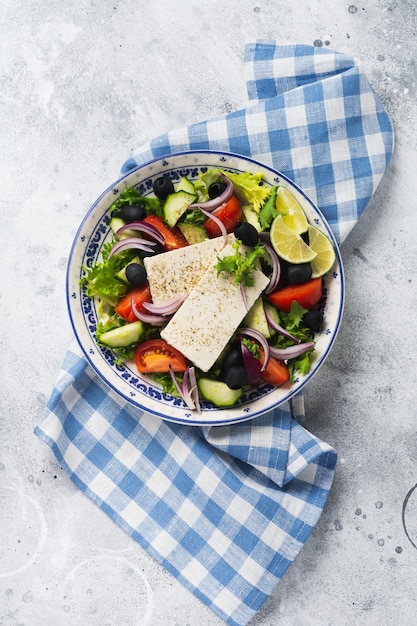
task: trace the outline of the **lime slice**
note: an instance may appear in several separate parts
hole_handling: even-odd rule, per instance
[[[309,243],[310,248],[318,255],[311,261],[312,273],[312,278],[317,278],[322,276],[329,272],[335,262],[336,254],[332,243],[328,237],[324,233],[314,226],[310,225],[308,227]]]
[[[308,227],[308,222],[303,209],[295,197],[289,190],[282,186],[279,186],[277,190],[275,206],[279,214],[282,215],[284,223],[298,234],[301,234],[307,231]]]
[[[293,264],[305,263],[310,262],[316,257],[317,253],[305,243],[302,237],[284,223],[283,216],[279,215],[273,220],[270,231],[270,237],[271,243],[274,249],[279,256],[286,261]]]

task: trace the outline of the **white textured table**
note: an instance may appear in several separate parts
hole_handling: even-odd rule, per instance
[[[327,46],[360,58],[369,79],[391,115],[396,131],[396,149],[392,163],[369,207],[342,248],[348,290],[343,325],[331,356],[307,390],[308,429],[338,449],[339,461],[332,494],[312,536],[268,602],[252,622],[254,626],[415,625],[417,606],[417,415],[416,403],[417,343],[416,335],[417,125],[416,95],[417,19],[415,0],[367,2],[357,5],[336,1],[206,0],[113,1],[81,0],[71,3],[4,0],[2,8],[0,116],[1,132],[1,286],[0,557],[0,624],[7,626],[79,626],[114,625],[221,626],[221,621],[188,592],[72,485],[47,447],[31,434],[50,393],[71,335],[65,300],[65,263],[78,224],[94,199],[118,176],[120,166],[135,147],[166,130],[233,110],[246,104],[243,64],[244,43],[260,38]]]

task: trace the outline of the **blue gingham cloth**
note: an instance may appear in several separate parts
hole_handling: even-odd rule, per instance
[[[145,413],[123,401],[97,377],[74,342],[68,350],[48,405],[34,432],[48,444],[74,483],[119,525],[230,626],[245,626],[267,599],[308,538],[317,521],[329,495],[337,459],[336,450],[307,431],[296,419],[289,404],[254,420],[230,426],[202,427],[184,426],[167,422]],[[250,102],[248,108],[162,135],[138,150],[123,166],[123,172],[152,158],[183,150],[209,149],[230,151],[251,156],[285,173],[319,204],[340,243],[352,228],[372,196],[390,160],[394,137],[389,117],[362,72],[358,62],[338,52],[304,45],[280,45],[265,40],[246,46],[247,83]],[[296,398],[294,404],[303,413],[302,399]]]

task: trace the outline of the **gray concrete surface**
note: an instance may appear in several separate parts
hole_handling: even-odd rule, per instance
[[[391,164],[366,212],[342,247],[347,286],[345,314],[338,341],[325,365],[307,390],[308,429],[338,449],[339,461],[331,497],[311,537],[268,602],[252,622],[253,626],[380,626],[417,624],[417,421],[416,398],[417,354],[416,324],[417,134],[417,17],[415,1],[366,0],[356,5],[338,0],[228,0],[192,0],[58,1],[4,0],[0,19],[1,267],[0,568],[0,624],[6,626],[146,626],[220,626],[221,621],[188,592],[71,484],[48,449],[32,433],[53,385],[71,334],[65,301],[65,263],[78,224],[94,199],[118,176],[120,166],[137,146],[166,130],[246,105],[243,65],[244,43],[264,38],[327,46],[361,58],[366,74],[391,115],[396,131],[396,150]]]

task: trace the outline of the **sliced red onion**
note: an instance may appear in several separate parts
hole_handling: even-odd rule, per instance
[[[213,214],[200,207],[199,207],[202,212],[209,218],[213,219],[213,220],[218,226],[221,232],[223,239],[223,247],[225,247],[227,240],[227,231],[225,226],[222,221]]]
[[[306,352],[314,346],[314,342],[308,342],[304,343],[300,343],[297,345],[284,348],[280,348],[270,347],[270,355],[279,360],[286,360],[298,357]]]
[[[273,320],[273,319],[268,312],[266,308],[265,309],[265,314],[267,321],[268,325],[274,330],[280,334],[293,341],[298,344],[302,341],[289,333],[281,326]]]
[[[163,325],[167,323],[167,319],[165,316],[157,315],[149,315],[138,310],[135,305],[133,295],[130,302],[133,313],[138,319],[143,322],[156,326]]]
[[[157,245],[156,242],[152,242],[148,240],[143,239],[134,237],[130,237],[116,243],[111,249],[107,258],[111,258],[115,253],[134,248],[140,249],[146,252],[154,252],[152,246]]]
[[[243,282],[241,283],[240,284],[240,289],[242,298],[246,311],[250,310],[249,309],[249,307],[247,299],[245,286]]]
[[[191,369],[194,370],[194,368],[187,368],[184,372],[183,378],[182,385],[180,385],[172,368],[169,364],[169,372],[175,387],[179,395],[186,404],[191,410],[197,409],[194,399],[194,392],[197,387],[196,382],[194,386],[191,380]],[[188,384],[188,381],[189,377],[192,386],[190,391]],[[198,412],[200,412],[200,406],[198,406]],[[194,374],[194,381],[195,379],[195,372]]]
[[[249,328],[240,328],[236,333],[246,335],[253,338],[258,341],[262,348],[264,352],[265,357],[264,362],[261,368],[261,371],[264,371],[268,364],[270,356],[270,347],[266,338],[263,334],[255,329]]]
[[[147,234],[158,242],[162,245],[166,244],[165,243],[165,239],[163,236],[153,225],[144,223],[141,221],[139,221],[126,224],[120,228],[116,231],[116,235],[120,235],[127,230],[135,230],[143,232]]]
[[[147,302],[143,302],[143,306],[149,311],[154,314],[159,315],[167,315],[175,313],[188,295],[185,294],[161,305],[157,305],[153,303]]]
[[[229,178],[222,173],[221,172],[221,176],[226,185],[225,191],[221,194],[215,198],[202,202],[196,202],[189,205],[188,209],[197,208],[204,209],[210,212],[224,204],[232,197],[234,190],[233,184]]]
[[[255,358],[251,352],[243,342],[241,339],[241,348],[243,359],[243,363],[248,377],[248,381],[251,387],[257,387],[261,379],[261,368],[259,360]]]
[[[263,241],[263,244],[269,255],[272,263],[272,272],[269,285],[265,290],[265,294],[269,294],[277,288],[281,275],[281,264],[280,260],[278,256],[269,243]]]
[[[190,367],[189,370],[190,381],[191,389],[191,393],[197,413],[201,414],[201,409],[199,395],[197,382],[196,378],[195,367]]]
[[[264,242],[269,243],[270,241],[270,235],[269,231],[262,231],[259,233],[259,237],[263,243]]]

